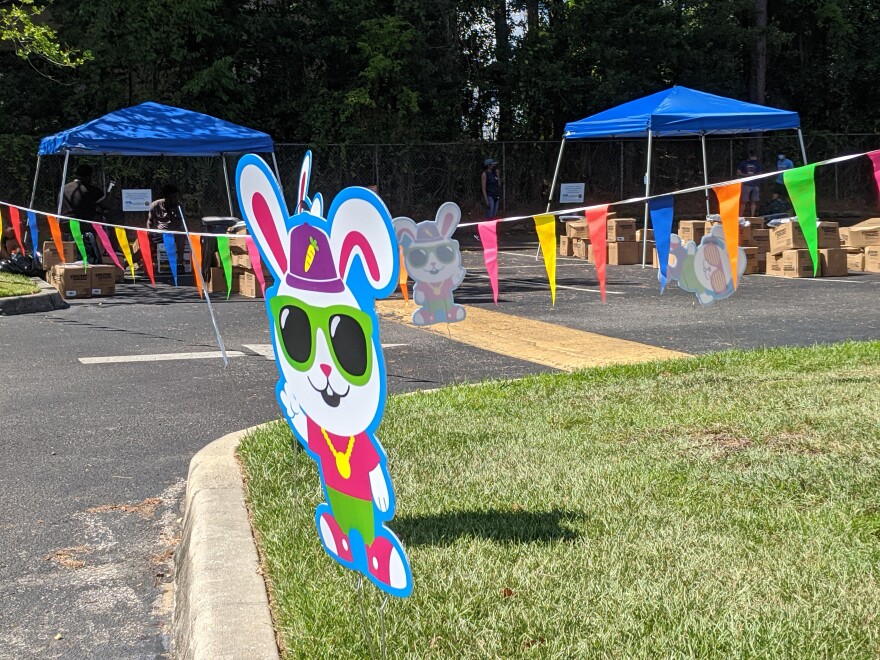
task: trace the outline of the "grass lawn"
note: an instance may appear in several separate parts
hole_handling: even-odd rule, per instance
[[[390,527],[399,533],[413,566],[414,592],[408,600],[390,599],[385,612],[388,658],[449,658],[720,657],[875,658],[880,656],[880,341],[809,348],[727,352],[685,360],[527,378],[390,398],[380,432],[397,494],[398,512]],[[290,451],[292,435],[280,422],[246,437],[239,450],[248,475],[249,501],[263,552],[278,627],[288,657],[369,658],[370,648],[360,619],[355,577],[324,554],[312,517],[321,498],[315,465],[302,451]],[[380,592],[365,581],[368,627],[378,640]]]
[[[39,289],[31,280],[29,276],[5,273],[0,273],[0,297],[16,296],[37,293]]]

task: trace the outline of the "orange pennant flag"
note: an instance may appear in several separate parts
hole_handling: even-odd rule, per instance
[[[734,288],[738,287],[739,222],[739,213],[741,189],[741,183],[735,183],[725,186],[712,188],[718,200],[724,235],[733,278]]]
[[[60,224],[55,216],[47,215],[46,217],[48,222],[52,239],[62,263],[66,263],[66,259],[64,258],[63,239],[61,231]]]
[[[399,274],[399,283],[402,295],[405,301],[409,303],[408,286],[408,274],[405,265],[405,261],[403,251],[403,247],[399,245],[399,261],[400,265]]]
[[[202,257],[202,250],[201,237],[197,236],[188,235],[192,256],[192,266],[196,284],[201,299],[203,297],[201,269]]]

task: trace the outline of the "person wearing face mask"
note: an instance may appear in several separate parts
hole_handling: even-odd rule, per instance
[[[795,168],[793,162],[786,156],[784,152],[779,152],[777,156],[777,168],[780,172],[776,179],[776,193],[781,197],[787,197],[787,192],[784,183],[784,178],[782,171]]]

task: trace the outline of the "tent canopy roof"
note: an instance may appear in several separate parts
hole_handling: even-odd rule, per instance
[[[694,90],[678,85],[666,90],[634,100],[577,121],[566,123],[564,139],[624,137],[647,137],[649,129],[656,136],[678,136],[700,134],[724,134],[747,133],[799,128],[800,124],[798,113],[745,102]]]
[[[166,155],[183,156],[216,156],[224,153],[273,152],[273,140],[265,133],[236,125],[209,115],[152,102],[147,102],[110,113],[81,125],[41,139],[38,154],[45,155],[68,153],[78,155],[125,155],[148,156]]]

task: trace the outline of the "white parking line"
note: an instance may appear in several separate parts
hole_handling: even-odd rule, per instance
[[[97,364],[120,363],[165,361],[176,360],[208,359],[221,357],[220,351],[207,351],[203,352],[192,352],[157,354],[135,355],[108,356],[98,357],[83,357],[78,360],[83,364]],[[227,357],[240,357],[247,354],[238,351],[226,351]]]

